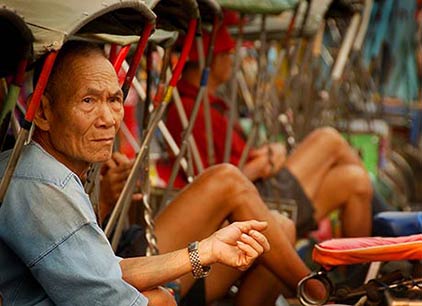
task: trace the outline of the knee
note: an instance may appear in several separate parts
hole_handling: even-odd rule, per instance
[[[236,167],[228,163],[224,163],[222,164],[216,165],[212,167],[208,168],[209,174],[213,181],[219,184],[223,188],[224,188],[226,192],[231,191],[243,191],[241,190],[250,191],[255,191],[256,189],[249,179]]]
[[[350,152],[351,148],[347,142],[341,134],[335,129],[331,127],[322,127],[312,132],[312,136],[316,140],[315,143],[319,144],[319,148],[326,151],[330,152],[334,156],[340,157]]]
[[[321,141],[325,146],[328,146],[336,148],[340,146],[345,144],[345,141],[341,134],[335,129],[331,127],[321,127],[323,128],[319,128],[312,132],[312,136],[317,139]]]
[[[369,174],[364,168],[356,166],[351,166],[350,168],[349,166],[349,171],[352,178],[351,182],[351,186],[350,186],[355,193],[363,197],[371,199],[373,193],[373,189],[371,180]]]

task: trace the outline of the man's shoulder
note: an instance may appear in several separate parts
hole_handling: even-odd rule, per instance
[[[34,180],[55,185],[59,187],[63,187],[68,183],[71,178],[76,176],[73,172],[49,154],[39,145],[32,141],[30,144],[26,145],[20,157],[16,168],[14,172],[13,177],[17,179],[21,179]],[[6,166],[10,156],[11,151],[5,151],[0,154],[0,174],[3,176]]]

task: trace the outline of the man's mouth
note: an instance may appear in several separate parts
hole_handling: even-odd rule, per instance
[[[95,142],[106,142],[104,143],[112,142],[114,141],[114,137],[108,137],[106,138],[99,138],[92,140]]]

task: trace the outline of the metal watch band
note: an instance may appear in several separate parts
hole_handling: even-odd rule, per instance
[[[192,268],[192,273],[194,278],[196,279],[203,278],[207,276],[210,270],[210,266],[203,266],[200,261],[198,250],[198,245],[199,245],[198,241],[193,242],[189,243],[188,248],[189,257]]]

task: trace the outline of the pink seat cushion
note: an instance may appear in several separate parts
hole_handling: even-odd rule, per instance
[[[397,237],[374,237],[354,238],[332,239],[321,243],[315,246],[313,252],[313,260],[317,263],[328,269],[333,266],[355,264],[376,261],[389,261],[422,259],[422,233],[416,235]]]

